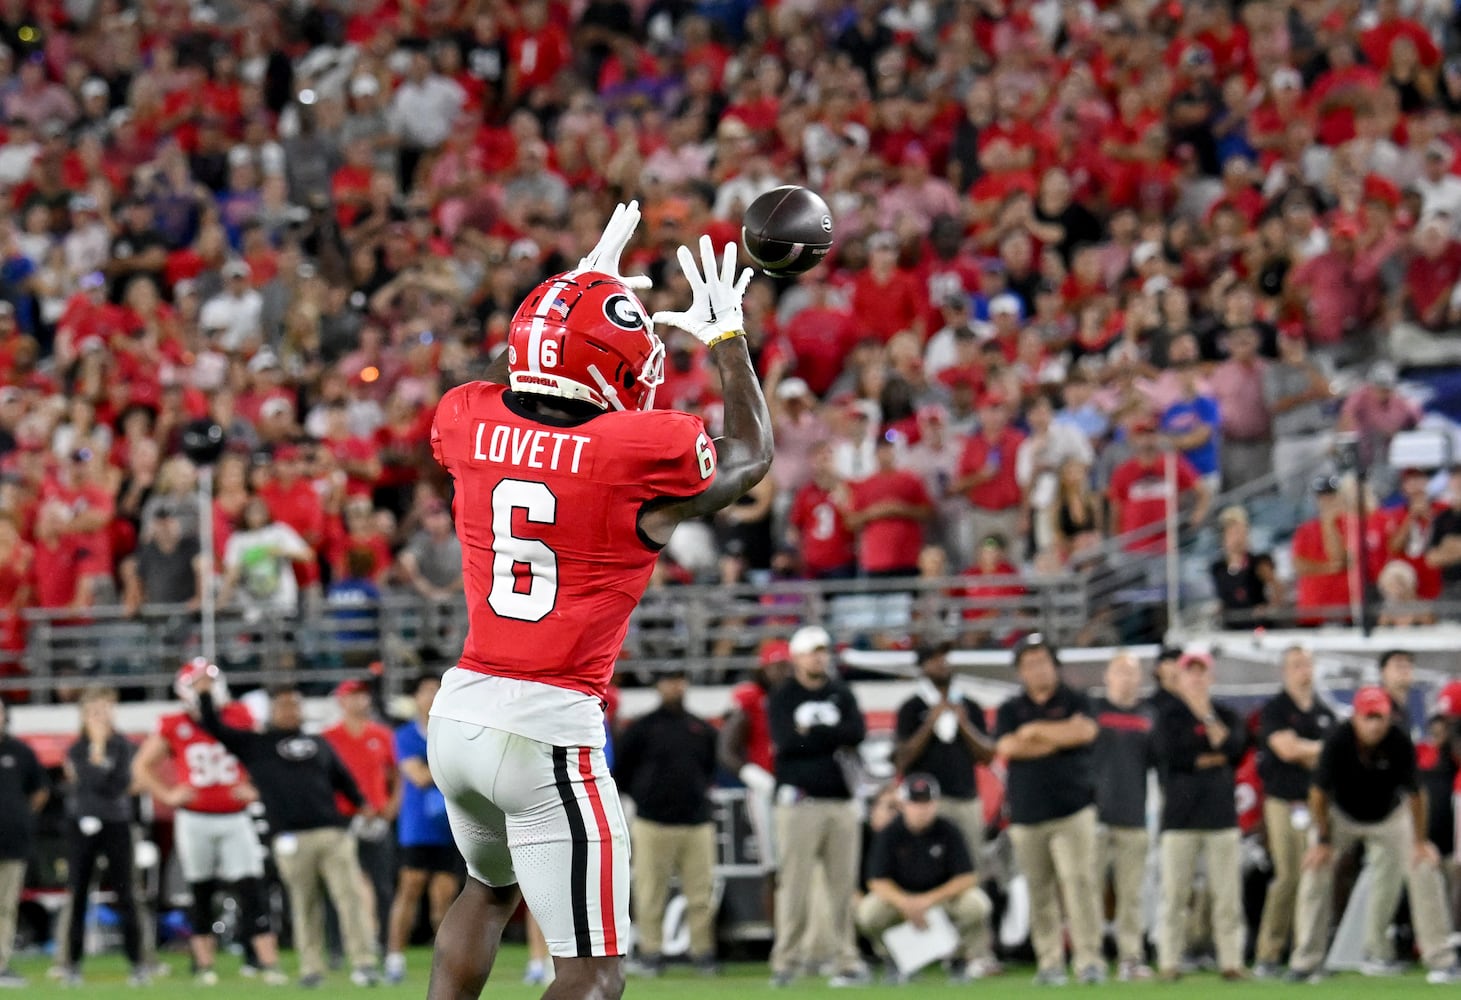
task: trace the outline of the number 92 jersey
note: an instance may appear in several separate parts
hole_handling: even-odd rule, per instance
[[[235,789],[248,780],[247,773],[234,756],[187,713],[180,712],[164,716],[158,721],[158,733],[169,749],[178,782],[192,788],[196,794],[185,808],[190,811],[208,813],[236,813],[247,807],[235,793]],[[254,728],[254,720],[246,705],[235,701],[222,706],[221,718],[225,725],[248,729]]]
[[[533,413],[501,385],[476,381],[448,391],[439,403],[432,433],[433,454],[455,480],[453,515],[461,544],[469,629],[460,666],[477,672],[556,686],[603,699],[628,627],[629,617],[648,584],[660,547],[640,533],[638,519],[646,503],[697,496],[713,482],[717,455],[700,419],[678,411],[610,410],[582,420],[559,420]]]

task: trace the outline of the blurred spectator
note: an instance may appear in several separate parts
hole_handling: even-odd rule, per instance
[[[1372,881],[1365,920],[1364,969],[1372,975],[1398,972],[1387,931],[1403,889],[1408,889],[1417,943],[1431,983],[1455,982],[1461,977],[1448,937],[1450,930],[1434,845],[1425,838],[1425,805],[1418,788],[1415,746],[1402,728],[1392,724],[1391,697],[1379,688],[1365,687],[1355,693],[1353,718],[1334,727],[1324,740],[1308,800],[1316,835],[1304,857],[1304,872],[1300,882],[1295,945],[1290,960],[1290,978],[1303,981],[1318,973],[1328,944],[1335,859],[1358,842],[1365,846],[1365,864],[1372,872]]]
[[[1100,983],[1107,977],[1100,949],[1102,924],[1092,862],[1097,853],[1096,819],[1090,747],[1099,733],[1087,698],[1061,681],[1056,651],[1038,633],[1025,637],[1015,649],[1013,659],[1023,690],[1000,706],[996,719],[997,753],[1008,761],[1007,803],[1016,864],[1029,883],[1031,931],[1038,967],[1036,983],[1055,986],[1066,982],[1065,941],[1061,918],[1063,906],[1077,975],[1082,983]]]
[[[377,937],[383,944],[391,912],[396,861],[393,839],[387,824],[394,820],[399,809],[401,784],[398,777],[393,734],[388,727],[372,718],[372,700],[369,682],[351,678],[336,686],[334,693],[341,710],[341,718],[337,723],[322,730],[320,735],[329,745],[356,783],[368,807],[378,813],[378,819],[360,823],[357,829],[357,854],[368,894],[366,912],[373,918]],[[353,820],[359,810],[344,794],[336,793],[336,804],[342,815]]]
[[[949,427],[949,412],[940,404],[931,404],[919,407],[915,414],[918,431],[918,441],[906,450],[901,460],[901,466],[920,476],[935,508],[935,514],[925,533],[931,543],[940,544],[947,552],[957,544],[960,524],[967,516],[968,506],[965,498],[951,490],[963,447],[963,439]]]
[[[1026,592],[1017,567],[1009,561],[1008,548],[1004,540],[997,536],[989,536],[980,542],[974,563],[962,574],[963,585],[951,592],[951,596],[963,598],[971,603],[962,610],[964,634],[960,639],[970,645],[981,646],[1004,640],[1004,634],[991,635],[995,621],[1008,620],[1001,606],[1008,603],[1008,599],[1023,596]]]
[[[1253,554],[1249,548],[1249,520],[1245,510],[1237,505],[1224,508],[1218,519],[1222,532],[1222,554],[1210,566],[1214,587],[1222,606],[1222,626],[1227,629],[1246,629],[1266,626],[1272,614],[1283,602],[1271,557],[1266,554]]]
[[[655,674],[660,706],[627,726],[616,743],[615,772],[637,809],[632,831],[635,862],[633,877],[639,970],[653,977],[663,971],[663,930],[672,876],[677,877],[684,895],[691,939],[691,955],[702,974],[717,973],[712,897],[712,871],[715,860],[714,829],[707,795],[716,767],[716,733],[710,725],[687,710],[684,703],[689,684],[683,669]]]
[[[1273,469],[1280,493],[1295,506],[1303,500],[1303,486],[1322,457],[1328,453],[1332,439],[1330,429],[1332,422],[1325,412],[1324,404],[1334,396],[1326,375],[1309,356],[1306,342],[1302,336],[1286,330],[1278,339],[1279,359],[1265,368],[1263,379],[1264,398],[1267,409],[1273,416]]]
[[[441,145],[455,127],[459,127],[457,117],[465,102],[465,93],[458,83],[435,72],[428,51],[420,48],[410,56],[405,77],[394,92],[389,119],[393,133],[400,138],[399,161],[400,184],[403,189],[410,189],[416,178],[418,165],[424,156]],[[542,68],[549,78],[556,69],[548,60],[555,58],[561,60],[561,54],[544,51]],[[536,0],[524,6],[524,22],[547,5]],[[526,61],[531,74],[537,55],[518,58]],[[522,41],[536,52],[537,40],[530,37]],[[521,61],[513,69],[520,69]]]
[[[1445,505],[1431,499],[1428,491],[1430,476],[1425,470],[1410,468],[1400,472],[1400,503],[1375,512],[1370,516],[1381,532],[1380,543],[1370,555],[1370,571],[1378,579],[1388,561],[1398,561],[1411,568],[1416,599],[1433,600],[1440,596],[1442,583],[1439,571],[1426,563],[1426,556],[1437,516],[1445,509]]]
[[[1317,517],[1299,525],[1293,540],[1293,555],[1295,578],[1295,603],[1301,614],[1300,621],[1309,623],[1347,619],[1351,599],[1348,536],[1353,524],[1340,492],[1341,483],[1336,476],[1320,476],[1312,482],[1318,508]]]
[[[1219,425],[1221,417],[1216,400],[1199,387],[1201,369],[1197,360],[1180,362],[1177,367],[1179,395],[1163,412],[1160,419],[1160,428],[1168,444],[1189,461],[1209,493],[1216,493],[1220,484],[1219,451]]]
[[[1440,571],[1442,582],[1441,598],[1446,615],[1456,615],[1456,608],[1461,607],[1461,466],[1453,466],[1448,479],[1445,497],[1447,506],[1436,514],[1425,560],[1427,565]]]
[[[404,579],[422,596],[435,601],[445,601],[453,598],[463,587],[460,543],[453,529],[451,517],[445,503],[437,497],[431,497],[423,505],[422,529],[414,536],[400,555],[399,566]]]
[[[1180,660],[1175,700],[1166,703],[1158,717],[1154,739],[1163,790],[1161,829],[1161,875],[1164,918],[1158,940],[1159,975],[1165,980],[1179,979],[1186,945],[1186,921],[1172,916],[1184,912],[1196,875],[1199,855],[1204,859],[1212,905],[1211,925],[1220,972],[1225,981],[1247,978],[1243,962],[1243,922],[1234,772],[1246,748],[1247,732],[1235,710],[1212,701],[1212,657],[1189,652]]]
[[[917,649],[921,676],[914,694],[899,707],[896,714],[894,764],[903,775],[924,774],[934,778],[940,791],[940,815],[959,827],[971,856],[976,856],[984,842],[984,809],[976,779],[976,767],[990,763],[994,755],[983,708],[954,687],[954,672],[948,658],[954,644],[944,641]],[[993,954],[975,954],[972,958],[991,959]]]
[[[762,865],[775,866],[773,796],[776,787],[774,753],[769,724],[768,705],[770,696],[787,677],[792,661],[787,641],[776,639],[764,643],[759,653],[759,663],[753,678],[735,686],[730,693],[731,707],[721,725],[718,737],[717,756],[720,764],[746,786],[749,817],[756,837]]]
[[[1170,505],[1181,504],[1183,494],[1191,493],[1194,499],[1187,516],[1187,523],[1195,527],[1205,520],[1211,495],[1201,476],[1188,460],[1180,454],[1160,451],[1156,420],[1148,416],[1138,416],[1129,428],[1132,436],[1132,456],[1113,470],[1108,498],[1110,505],[1112,523],[1117,533],[1126,536],[1141,531],[1141,537],[1127,540],[1127,551],[1144,554],[1161,553],[1166,547],[1165,533],[1153,530],[1166,522]],[[1175,491],[1168,483],[1169,464]]]
[[[888,431],[878,439],[876,445],[876,472],[850,485],[850,500],[841,515],[847,526],[857,537],[857,563],[860,574],[870,577],[897,577],[916,576],[918,555],[923,546],[923,524],[933,516],[933,505],[921,479],[912,473],[897,467],[895,432]]]
[[[1390,442],[1396,433],[1414,428],[1421,417],[1419,406],[1397,391],[1398,377],[1395,365],[1381,360],[1370,367],[1366,382],[1355,390],[1344,402],[1337,427],[1341,431],[1350,431],[1359,435],[1360,459],[1368,468],[1387,463]]]
[[[972,508],[955,553],[957,565],[968,565],[972,558],[976,541],[993,535],[1001,537],[1018,555],[1022,547],[1021,514],[1022,495],[1017,477],[1017,457],[1025,436],[1009,425],[1007,402],[1001,395],[989,394],[980,400],[978,410],[979,430],[968,438],[958,466],[958,477],[951,488],[956,492],[966,493]]]
[[[1376,579],[1376,585],[1381,601],[1377,619],[1378,626],[1405,627],[1435,624],[1436,616],[1419,597],[1417,572],[1410,563],[1393,559],[1382,568]]]
[[[299,590],[291,565],[313,559],[313,552],[295,530],[288,525],[273,519],[265,500],[254,496],[244,507],[239,530],[230,534],[223,560],[224,575],[219,595],[220,606],[228,607],[236,597],[247,612],[254,615],[271,614],[293,615],[297,612]]]
[[[810,924],[813,873],[820,866],[831,902],[832,984],[857,985],[868,983],[869,975],[856,950],[851,912],[841,901],[850,900],[856,884],[860,842],[860,827],[844,763],[865,736],[865,722],[851,689],[831,673],[831,637],[819,626],[803,626],[790,639],[792,676],[772,693],[768,707],[771,736],[776,749],[778,882],[776,893],[776,935],[771,958],[773,982],[785,986],[808,968],[809,947],[819,931]]]
[[[0,987],[25,988],[29,982],[11,967],[10,962],[16,938],[17,916],[28,863],[31,858],[36,820],[49,796],[49,781],[35,754],[25,742],[10,734],[8,726],[8,707],[0,700],[0,834],[0,913]]]
[[[1096,890],[1104,895],[1108,876],[1112,888],[1119,982],[1151,979],[1152,972],[1147,964],[1142,901],[1149,844],[1146,822],[1148,775],[1155,756],[1152,745],[1156,711],[1140,697],[1141,667],[1135,655],[1120,651],[1108,663],[1104,677],[1105,694],[1091,702],[1099,732],[1093,747],[1094,775],[1099,847],[1096,857]]]
[[[123,560],[120,571],[123,582],[122,605],[127,615],[134,616],[146,605],[187,605],[195,608],[200,598],[200,585],[202,570],[198,540],[194,536],[182,537],[180,522],[173,507],[169,504],[155,508],[152,537],[140,545],[135,553]]]
[[[1224,489],[1231,490],[1263,477],[1270,471],[1273,447],[1273,419],[1269,412],[1264,393],[1267,377],[1268,361],[1258,356],[1260,340],[1255,328],[1245,326],[1230,331],[1227,336],[1228,360],[1217,366],[1210,376],[1210,387],[1219,417],[1221,481]]]
[[[1094,461],[1094,452],[1088,439],[1075,425],[1054,421],[1054,406],[1046,394],[1040,392],[1026,408],[1025,419],[1029,434],[1016,449],[1016,479],[1023,493],[1030,528],[1027,549],[1034,554],[1047,553],[1057,545],[1060,537],[1058,519],[1062,470],[1067,463],[1075,462],[1087,467]]]
[[[1391,721],[1414,739],[1418,728],[1412,717],[1410,701],[1415,682],[1414,657],[1410,652],[1400,649],[1384,651],[1378,658],[1379,685],[1391,701]]]
[[[431,706],[441,686],[440,677],[429,672],[414,678],[407,692],[413,700],[416,716],[395,729],[392,753],[399,771],[399,815],[397,821],[400,865],[391,908],[384,970],[387,983],[400,982],[406,971],[404,953],[417,919],[422,897],[426,896],[428,921],[434,933],[461,888],[465,865],[454,844],[444,798],[433,779],[427,757],[427,727]],[[367,806],[373,813],[380,810],[367,799]]]
[[[876,835],[868,861],[868,891],[856,908],[856,925],[869,938],[879,939],[883,932],[904,921],[920,928],[926,927],[929,910],[943,909],[961,937],[950,976],[957,982],[984,978],[988,964],[977,956],[989,952],[991,901],[979,886],[970,850],[957,824],[939,814],[940,798],[938,780],[927,774],[910,774],[904,781],[904,801],[901,813]]]
[[[1314,665],[1312,655],[1303,646],[1290,646],[1281,656],[1282,689],[1260,711],[1258,736],[1258,769],[1264,791],[1263,819],[1273,876],[1267,889],[1255,946],[1254,973],[1260,978],[1276,978],[1282,971],[1280,964],[1295,929],[1294,920],[1304,856],[1309,840],[1309,796],[1312,772],[1317,768],[1325,738],[1338,722],[1335,713],[1314,691]]]
[[[133,745],[115,728],[116,693],[111,688],[87,688],[80,701],[81,733],[67,751],[63,767],[69,787],[67,795],[69,923],[65,945],[60,960],[65,985],[81,985],[80,968],[85,956],[84,939],[92,883],[98,858],[105,858],[108,875],[115,894],[115,907],[120,917],[125,952],[131,967],[129,985],[146,985],[150,976],[143,962],[141,929],[133,883],[133,812],[130,794]]]
[[[1411,255],[1404,279],[1403,319],[1390,330],[1389,355],[1400,367],[1461,364],[1461,299],[1455,290],[1461,271],[1461,244],[1454,239],[1456,219],[1445,215],[1432,215],[1421,220],[1414,237],[1415,253]]]
[[[789,536],[800,552],[804,572],[810,579],[845,579],[856,575],[856,536],[848,525],[846,510],[851,501],[850,491],[837,474],[831,445],[824,441],[812,447],[810,454],[811,476],[795,495],[788,517]]]

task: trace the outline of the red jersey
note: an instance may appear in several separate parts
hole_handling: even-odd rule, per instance
[[[1016,475],[1016,456],[1025,436],[1014,428],[1006,427],[995,440],[991,440],[982,432],[970,436],[962,452],[957,473],[961,477],[983,470],[992,464],[996,471],[992,477],[970,488],[967,494],[972,506],[989,511],[1000,511],[1014,509],[1020,505],[1022,494]]]
[[[730,695],[733,706],[741,711],[747,721],[744,752],[745,760],[761,767],[769,772],[774,770],[774,749],[771,738],[767,713],[768,692],[756,681],[746,681],[734,687]]]
[[[1334,573],[1296,574],[1295,602],[1298,608],[1343,608],[1348,606],[1351,598],[1349,574],[1346,568]],[[1299,525],[1292,540],[1293,557],[1314,561],[1323,561],[1328,559],[1319,518],[1315,518]],[[1341,515],[1338,524],[1341,540],[1347,539],[1350,531],[1350,519],[1348,515]]]
[[[840,510],[832,498],[831,493],[813,482],[807,482],[796,495],[789,516],[789,523],[797,529],[805,568],[808,573],[815,576],[853,566],[855,562],[855,537],[847,526]]]
[[[395,773],[394,735],[390,729],[380,723],[370,722],[365,725],[359,735],[351,734],[342,721],[322,731],[321,735],[335,752],[356,783],[368,806],[379,813],[390,799],[390,779]],[[356,809],[344,796],[337,793],[335,803],[345,817],[354,816]]]
[[[859,537],[859,566],[867,572],[913,571],[923,544],[923,525],[918,519],[902,516],[880,516],[865,523]],[[852,484],[852,509],[864,510],[887,501],[926,506],[931,504],[924,482],[919,476],[905,470],[895,470],[887,472],[876,472],[862,481]]]
[[[185,807],[188,811],[223,814],[241,812],[247,804],[239,799],[236,790],[248,780],[246,772],[235,756],[184,711],[161,717],[158,724],[158,734],[168,746],[179,782],[195,790],[195,796]],[[223,706],[219,716],[225,725],[237,728],[252,729],[255,723],[249,709],[241,702],[233,701]]]
[[[1112,475],[1109,491],[1111,501],[1120,505],[1117,533],[1128,534],[1144,527],[1164,522],[1166,518],[1168,493],[1165,476],[1165,460],[1161,456],[1149,463],[1133,457],[1117,467]],[[1178,495],[1195,487],[1199,478],[1191,463],[1183,456],[1173,456],[1176,463],[1176,486]],[[1165,552],[1165,534],[1159,532],[1128,544],[1128,551],[1154,553]],[[1177,502],[1179,497],[1171,497],[1172,502]]]
[[[469,628],[460,666],[480,673],[553,685],[602,699],[627,632],[629,616],[647,585],[660,551],[640,534],[638,518],[647,503],[664,497],[685,498],[703,493],[715,475],[715,452],[701,419],[678,411],[609,411],[581,421],[550,420],[530,413],[498,383],[474,382],[449,390],[437,407],[431,437],[433,453],[455,480],[453,514],[461,543]]]

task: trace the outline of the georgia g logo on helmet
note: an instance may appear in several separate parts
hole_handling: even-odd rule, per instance
[[[603,307],[605,316],[615,325],[627,331],[644,330],[648,328],[644,315],[640,308],[626,294],[614,294],[605,299]]]

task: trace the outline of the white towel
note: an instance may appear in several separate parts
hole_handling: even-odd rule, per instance
[[[959,723],[957,715],[953,713],[944,713],[935,721],[934,734],[942,743],[954,743],[958,737]],[[931,708],[945,698],[930,680],[925,678],[919,680],[915,693]],[[951,686],[947,696],[949,703],[958,709],[963,699],[963,695]]]

